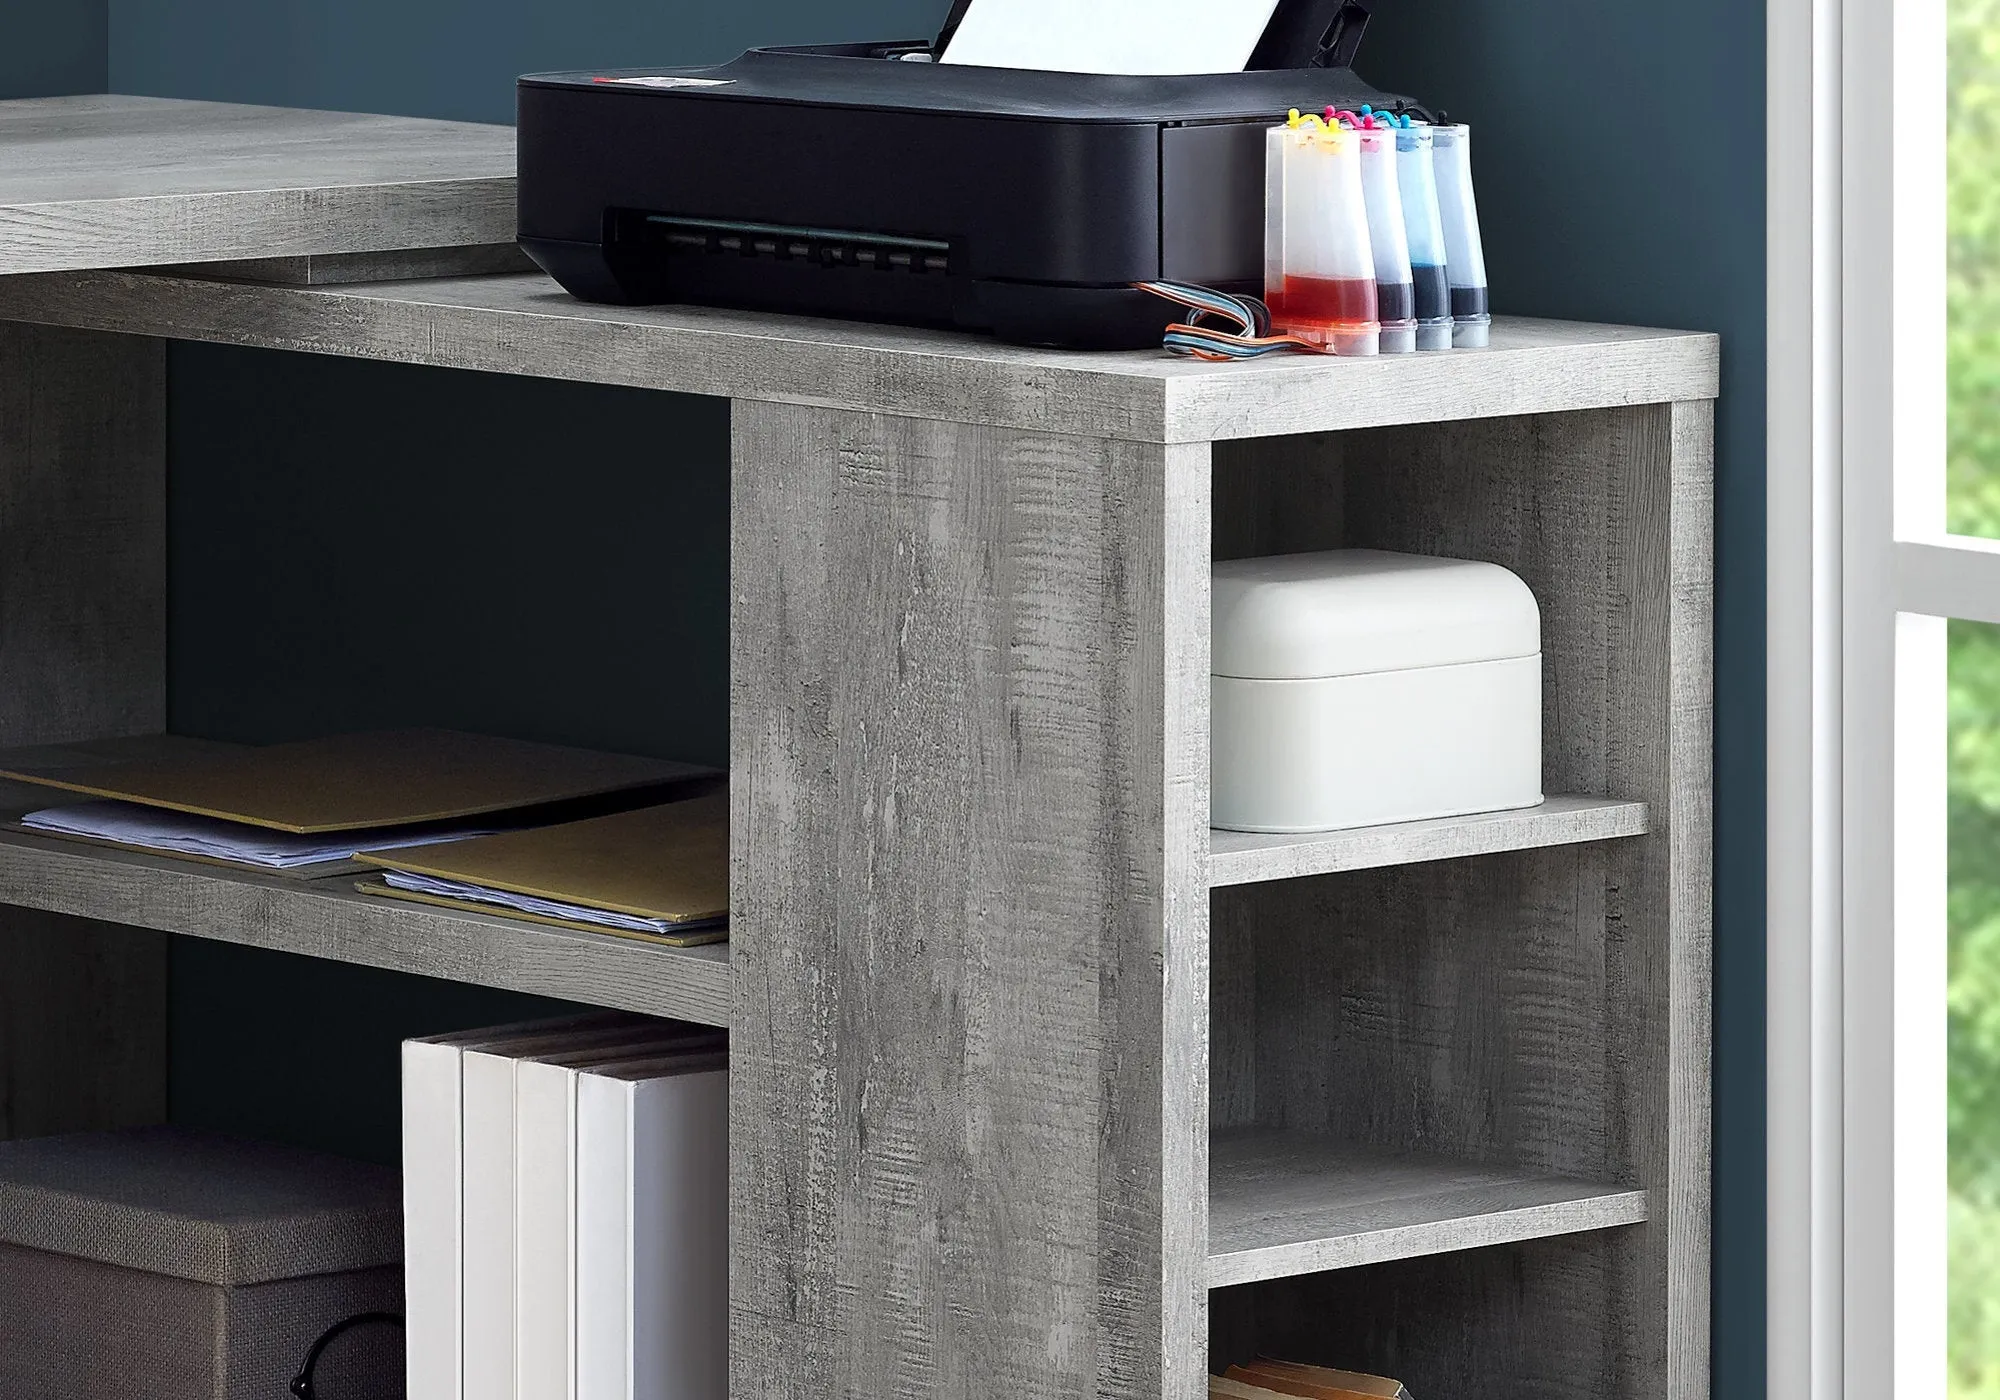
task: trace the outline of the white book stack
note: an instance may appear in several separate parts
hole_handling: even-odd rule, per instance
[[[727,1065],[721,1033],[609,1015],[407,1042],[404,1049],[405,1171],[409,1398],[418,1400],[726,1400]]]

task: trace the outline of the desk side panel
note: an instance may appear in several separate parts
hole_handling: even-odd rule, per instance
[[[1200,1394],[1205,1196],[1206,897],[1196,814],[1206,812],[1206,727],[1185,724],[1191,664],[1205,674],[1207,453],[858,414],[737,403],[734,432],[732,1269],[733,1393],[739,1397],[1050,1397],[1194,1400]],[[1200,648],[1170,666],[1167,634],[1200,625]]]

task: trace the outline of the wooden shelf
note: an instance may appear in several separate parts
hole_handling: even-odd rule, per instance
[[[503,244],[514,242],[516,218],[514,132],[503,126],[122,96],[85,96],[0,102],[0,274]]]
[[[727,944],[683,950],[359,894],[352,875],[307,881],[106,849],[0,830],[0,903],[667,1017],[726,1026],[729,1012],[730,974]]]
[[[1501,318],[1487,350],[1358,359],[1299,357],[1213,365],[1149,351],[1086,354],[1015,347],[976,335],[690,307],[612,307],[578,302],[540,274],[302,288],[234,284],[181,276],[98,272],[0,281],[0,319],[648,388],[753,401],[857,409],[1085,437],[1180,443],[1709,398],[1717,392],[1718,350],[1714,335]]]
[[[1215,1135],[1210,1157],[1208,1287],[1213,1288],[1640,1223],[1647,1219],[1647,1194],[1642,1190],[1534,1176],[1440,1159],[1352,1150],[1323,1137],[1290,1131],[1238,1130]]]
[[[1270,835],[1211,830],[1209,884],[1219,887],[1643,835],[1649,830],[1645,803],[1596,798],[1556,796],[1533,808],[1303,835]]]
[[[715,1025],[727,1025],[730,1003],[730,963],[727,943],[686,950],[360,894],[353,874],[304,879],[165,857],[0,829],[0,904],[28,908]],[[26,767],[184,752],[201,741],[160,736],[4,753],[7,764]],[[11,822],[27,811],[77,799],[71,794],[0,782],[0,820]]]
[[[352,890],[353,876],[304,880],[121,851],[11,831],[0,831],[0,902],[68,914],[717,1024],[726,1024],[729,992],[727,947],[680,950],[362,896]],[[1216,887],[1641,834],[1647,829],[1644,803],[1556,797],[1541,808],[1300,837],[1214,832],[1209,882]],[[5,754],[7,762],[27,766],[185,750],[199,741],[167,737]],[[0,783],[0,818],[12,820],[31,807],[74,798]]]

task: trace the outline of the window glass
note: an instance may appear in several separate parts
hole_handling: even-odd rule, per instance
[[[1949,1048],[1949,1311],[1950,1393],[1954,1400],[2000,1400],[2000,628],[1955,620],[1950,625],[1950,845],[1948,1026]]]
[[[1948,528],[1955,533],[2000,539],[2000,0],[1948,0],[1948,373],[1949,389]]]

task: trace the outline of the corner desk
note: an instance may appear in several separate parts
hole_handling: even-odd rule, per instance
[[[92,760],[193,742],[165,736],[165,340],[177,338],[712,395],[732,402],[731,626],[732,937],[724,947],[682,951],[359,896],[350,889],[0,834],[0,1136],[154,1120],[163,1114],[164,935],[221,939],[725,1026],[731,1030],[733,1394],[806,1400],[1199,1400],[1207,1370],[1263,1352],[1395,1367],[1418,1396],[1698,1400],[1708,1392],[1712,448],[1719,347],[1709,334],[1500,319],[1485,352],[1207,365],[1150,353],[1071,355],[946,333],[678,307],[616,308],[576,303],[512,252],[511,133],[504,129],[116,98],[0,105],[0,742]],[[1308,837],[1244,837],[1208,828],[1209,577],[1212,560],[1343,545],[1489,559],[1525,578],[1544,611],[1546,806]]]

